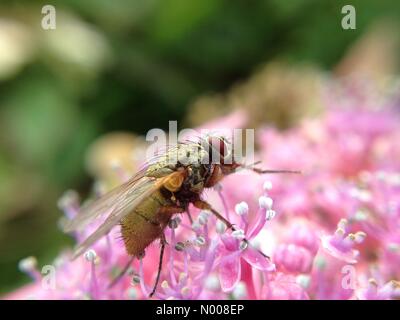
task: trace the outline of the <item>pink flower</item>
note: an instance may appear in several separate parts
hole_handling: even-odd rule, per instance
[[[274,255],[274,260],[278,266],[283,268],[286,272],[291,273],[309,273],[312,267],[313,259],[312,253],[303,247],[293,244],[282,244],[278,246]]]
[[[309,298],[306,292],[298,282],[297,284],[296,278],[292,276],[283,274],[284,273],[279,273],[276,275],[270,277],[264,285],[262,290],[261,297],[262,299],[273,300],[308,300]]]
[[[247,203],[243,202],[236,205],[236,213],[241,216],[240,229],[233,231],[230,235],[222,233],[221,238],[223,245],[220,249],[224,257],[221,259],[219,267],[219,275],[221,283],[221,287],[224,292],[231,292],[236,286],[241,278],[241,259],[257,270],[266,271],[274,271],[275,267],[268,258],[252,245],[252,241],[257,235],[267,221],[272,219],[275,215],[275,211],[272,210],[272,199],[262,196],[259,200],[260,207],[257,220],[249,232],[249,226],[248,217],[249,213]]]
[[[328,108],[325,114],[283,132],[267,126],[259,130],[256,136],[258,147],[256,158],[262,161],[261,167],[269,169],[301,169],[302,175],[271,175],[267,177],[246,170],[224,178],[216,189],[205,192],[204,196],[213,207],[233,223],[236,230],[229,230],[210,212],[189,208],[194,221],[190,222],[186,214],[175,216],[166,230],[168,245],[165,250],[160,284],[154,298],[163,299],[399,299],[400,261],[400,126],[398,111],[392,108],[397,103],[389,97],[382,99],[369,99],[369,92],[359,92],[353,88],[343,88],[337,91],[334,87],[327,100]],[[147,299],[156,278],[160,253],[158,241],[148,247],[142,259],[133,261],[125,275],[112,288],[108,287],[114,278],[127,264],[129,260],[117,227],[94,245],[87,253],[74,261],[70,261],[71,250],[63,251],[48,268],[40,268],[34,257],[22,260],[19,267],[32,278],[33,283],[5,296],[10,299]],[[204,128],[233,128],[246,122],[243,110],[205,125]],[[75,192],[68,192],[60,201],[60,207],[68,218],[75,216],[81,205]],[[97,226],[92,225],[73,235],[77,242],[83,241]],[[118,172],[121,179],[125,178],[124,172]]]
[[[360,244],[365,240],[366,234],[360,231],[354,234],[346,231],[348,223],[347,219],[342,219],[338,224],[336,230],[334,234],[321,237],[322,247],[324,249],[331,255],[339,259],[349,263],[356,263],[359,253],[359,251],[353,248],[356,244]]]
[[[400,299],[400,283],[397,281],[390,281],[380,286],[378,284],[374,279],[370,279],[365,287],[359,288],[355,295],[357,299],[366,300],[379,300]]]

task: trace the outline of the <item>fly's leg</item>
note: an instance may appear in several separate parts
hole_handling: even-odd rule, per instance
[[[295,170],[266,170],[258,168],[251,168],[249,169],[259,174],[271,174],[282,173],[297,174],[301,174],[301,171]]]
[[[133,257],[135,256],[131,257],[126,265],[123,269],[112,281],[108,286],[108,288],[112,288],[125,274],[127,272],[135,257]],[[173,214],[174,213],[184,212],[183,208],[177,207],[162,207],[160,210],[161,213]],[[144,215],[139,212],[134,212],[141,217],[147,222],[151,224],[160,228],[160,231],[162,231],[163,227],[159,222],[154,220],[150,219]],[[164,234],[162,234],[162,251],[164,250],[163,247],[167,243],[165,239]]]
[[[162,268],[162,264],[163,260],[165,246],[167,242],[164,233],[162,233],[161,237],[160,235],[161,246],[159,263],[158,270],[155,283],[153,289],[150,294],[149,297],[151,297],[153,296],[155,292],[159,281]]]
[[[217,211],[213,209],[211,205],[205,201],[201,200],[198,200],[193,203],[195,207],[196,207],[202,210],[207,210],[211,211],[214,215],[226,225],[228,229],[231,229],[232,231],[236,231],[237,229],[231,222],[224,217]],[[258,252],[265,257],[265,258],[270,259],[270,257],[266,255],[261,251],[257,249]],[[247,245],[252,246],[248,240],[249,239],[244,238],[243,240]]]
[[[160,236],[161,247],[160,252],[160,256],[158,270],[155,283],[153,288],[149,296],[149,298],[153,296],[157,288],[157,287],[160,277],[162,269],[162,265],[165,247],[167,243],[168,244],[164,233],[162,232]],[[162,214],[167,214],[171,215],[177,213],[182,213],[186,210],[184,208],[177,206],[165,206],[160,208],[159,213]],[[163,228],[161,224],[159,224],[159,225],[162,231]]]
[[[189,219],[189,220],[192,226],[193,222],[193,219],[189,209],[189,206],[187,206],[186,210],[185,210]]]
[[[132,263],[135,257],[133,255],[129,260],[128,262],[118,275],[116,276],[108,286],[108,289],[112,288],[124,275],[128,270]]]
[[[260,163],[262,161],[257,161],[252,164],[248,165],[242,164],[234,164],[233,169],[239,168],[242,169],[248,169],[253,171],[259,174],[273,174],[282,173],[297,174],[301,174],[302,172],[298,170],[275,170],[263,169],[255,167],[252,167],[255,165]]]
[[[233,231],[237,230],[233,224],[219,213],[219,212],[212,208],[212,206],[208,203],[202,200],[198,200],[193,203],[193,205],[196,207],[202,210],[208,210],[210,211],[230,229]]]
[[[185,209],[181,207],[177,206],[164,206],[159,209],[159,213],[164,214],[169,214],[171,215],[177,213],[181,213],[185,212]]]
[[[186,212],[188,216],[189,220],[191,224],[193,223],[193,219],[188,208],[184,208],[177,206],[165,206],[167,207],[163,207],[160,209],[160,213],[173,214],[178,213],[182,213]]]

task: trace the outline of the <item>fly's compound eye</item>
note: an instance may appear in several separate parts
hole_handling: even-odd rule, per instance
[[[209,136],[207,140],[209,147],[209,152],[211,163],[218,163],[220,164],[229,163],[229,161],[231,154],[229,150],[228,144],[225,138],[217,136]]]

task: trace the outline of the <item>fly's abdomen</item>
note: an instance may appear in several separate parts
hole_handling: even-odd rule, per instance
[[[171,205],[171,200],[167,199],[160,191],[154,192],[154,193],[133,211],[121,220],[121,231],[123,240],[128,254],[135,256],[137,256],[144,252],[147,246],[151,244],[156,239],[160,237],[169,221],[171,217],[171,214],[159,213],[160,209],[163,207]]]

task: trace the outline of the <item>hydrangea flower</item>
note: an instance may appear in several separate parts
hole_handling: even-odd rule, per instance
[[[166,230],[167,245],[161,279],[155,298],[162,299],[398,299],[400,295],[400,151],[400,123],[397,109],[384,106],[366,107],[362,104],[369,100],[355,96],[345,101],[346,108],[340,108],[340,102],[328,101],[331,106],[323,116],[307,121],[284,132],[266,126],[257,132],[258,150],[257,157],[269,168],[302,169],[303,175],[273,175],[265,177],[247,171],[224,178],[219,189],[206,192],[207,200],[237,227],[232,233],[209,212],[189,207],[194,219],[193,225],[186,215],[176,215]],[[70,262],[71,250],[63,251],[54,261],[54,279],[38,267],[37,261],[32,257],[22,260],[19,267],[32,277],[32,283],[8,295],[7,299],[147,299],[156,277],[159,255],[159,246],[156,242],[148,248],[144,257],[132,262],[126,274],[110,289],[110,283],[129,261],[119,237],[117,226],[83,256]],[[59,203],[68,218],[74,216],[81,205],[75,192],[67,192]],[[78,242],[85,238],[96,226],[91,227],[74,235]],[[221,122],[226,126],[229,121],[222,119],[213,123],[216,128]]]

